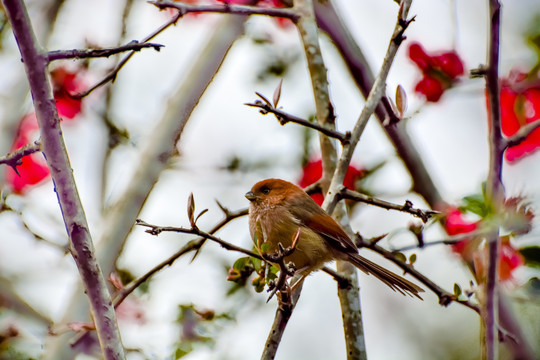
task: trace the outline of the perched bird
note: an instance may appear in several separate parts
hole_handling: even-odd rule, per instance
[[[297,186],[289,182],[279,179],[266,179],[255,184],[244,196],[250,201],[249,212],[249,226],[251,236],[262,254],[272,254],[280,250],[279,243],[284,248],[291,247],[296,238],[291,254],[284,257],[285,263],[293,262],[297,274],[302,276],[299,282],[312,272],[321,269],[327,262],[338,259],[348,261],[364,272],[375,276],[391,288],[403,294],[413,295],[421,299],[418,293],[424,291],[420,287],[367,259],[359,255],[357,247],[339,224],[320,207],[307,193]]]

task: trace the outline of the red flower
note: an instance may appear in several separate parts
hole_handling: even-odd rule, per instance
[[[501,84],[500,98],[502,131],[505,136],[511,136],[517,133],[521,127],[527,124],[540,119],[540,78],[533,81],[526,79],[526,74],[518,72],[511,72],[508,78],[502,79]],[[516,161],[536,151],[540,146],[540,129],[537,129],[529,134],[526,139],[519,144],[508,148],[505,153],[505,157],[507,161],[512,162]]]
[[[447,211],[445,223],[445,228],[448,235],[455,235],[467,233],[475,231],[478,228],[479,222],[473,222],[466,220],[461,212],[456,208],[451,207]],[[466,260],[470,258],[470,251],[469,247],[470,239],[466,239],[455,243],[450,245],[452,250],[466,259]]]
[[[455,51],[441,53],[434,55],[428,55],[420,44],[416,43],[412,43],[409,47],[409,58],[418,65],[424,76],[415,87],[415,91],[425,96],[427,101],[436,102],[440,99],[445,90],[453,86],[459,76],[463,75],[464,71],[463,62]]]
[[[34,153],[34,154],[24,157],[21,164],[17,166],[18,175],[10,166],[6,172],[6,182],[11,185],[14,192],[20,194],[24,193],[29,187],[38,183],[49,177],[49,170],[45,161],[41,153]],[[11,148],[12,152],[36,140],[39,129],[35,113],[31,113],[23,118],[19,125],[16,138]]]
[[[51,72],[51,78],[58,114],[63,119],[72,119],[78,115],[81,111],[81,100],[72,96],[81,90],[83,85],[78,73],[70,71],[63,67],[59,67]],[[8,168],[6,175],[6,180],[11,186],[15,193],[22,194],[31,187],[47,179],[50,175],[48,167],[41,153],[34,153],[34,154],[24,157],[21,164],[17,166],[18,175],[12,168]],[[16,137],[10,151],[14,151],[35,141],[39,136],[39,129],[36,114],[32,112],[21,119]]]
[[[513,278],[512,274],[515,269],[525,264],[522,255],[511,245],[509,237],[503,237],[499,251],[499,280],[504,281],[510,280]],[[487,247],[485,251],[476,253],[474,260],[474,267],[479,281],[485,281],[487,273]]]
[[[322,160],[318,160],[310,161],[304,166],[302,177],[299,183],[300,187],[304,188],[318,181],[322,176]],[[364,176],[364,172],[350,165],[344,179],[343,185],[352,190],[356,190],[356,181]],[[321,193],[315,193],[310,196],[320,205],[322,205],[325,196]]]
[[[81,112],[82,100],[79,98],[74,97],[74,95],[82,90],[83,84],[78,73],[67,70],[65,67],[59,67],[52,71],[51,72],[51,79],[53,87],[53,92],[56,103],[59,116],[65,119],[72,119]]]
[[[487,251],[478,251],[479,242],[475,242],[473,238],[457,242],[451,245],[452,251],[459,255],[464,260],[469,263],[474,264],[474,270],[479,281],[485,280],[486,268],[486,261]],[[525,264],[522,255],[511,245],[509,237],[501,237],[502,244],[500,248],[499,259],[499,278],[503,281],[512,279],[512,272],[517,268]],[[445,223],[445,229],[449,235],[454,235],[470,233],[478,229],[481,221],[472,222],[465,219],[463,214],[458,209],[450,207],[447,211]]]

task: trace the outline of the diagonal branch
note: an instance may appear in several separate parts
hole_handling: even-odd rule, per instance
[[[510,137],[506,138],[502,144],[505,149],[509,147],[518,145],[522,142],[534,131],[540,127],[540,120],[536,120],[532,122],[525,125],[518,130],[515,134]]]
[[[433,208],[441,202],[442,198],[430,174],[423,163],[421,155],[407,133],[404,123],[399,123],[399,117],[395,114],[388,98],[384,95],[375,110],[375,114],[380,124],[382,124],[398,155],[411,175],[413,184],[412,190],[422,195],[429,205]],[[375,80],[375,76],[361,49],[356,42],[353,36],[339,15],[332,0],[315,2],[315,12],[319,27],[328,35],[339,52],[362,95],[367,98]]]
[[[350,142],[343,150],[329,188],[324,200],[323,207],[327,207],[329,213],[333,213],[333,207],[327,206],[334,203],[334,198],[337,194],[344,180],[346,172],[357,144],[369,119],[375,110],[384,94],[386,86],[386,79],[397,51],[404,38],[403,34],[405,30],[414,19],[414,17],[408,21],[407,17],[412,0],[406,0],[401,3],[395,28],[379,73],[370,91],[363,109],[353,129]]]
[[[118,47],[98,49],[84,49],[62,50],[50,51],[48,54],[48,61],[50,62],[63,59],[80,59],[89,58],[108,57],[122,52],[131,51],[139,51],[144,48],[152,48],[158,52],[164,45],[146,42],[140,43],[135,40],[127,44]]]
[[[70,242],[72,255],[76,264],[90,304],[103,357],[108,360],[124,359],[124,352],[116,320],[116,316],[107,287],[106,283],[95,255],[94,248],[83,207],[78,192],[62,134],[59,118],[48,78],[47,67],[47,54],[41,52],[32,27],[26,8],[21,0],[2,1],[15,36],[21,54],[31,91],[37,118],[41,134],[41,149],[45,155],[54,185],[63,218]]]
[[[202,236],[197,239],[188,242],[184,247],[164,261],[157,265],[145,274],[134,281],[117,294],[113,302],[115,307],[116,307],[130,294],[143,283],[155,274],[167,266],[171,266],[176,260],[185,254],[194,251],[199,252],[201,248],[204,244],[207,238]],[[239,217],[247,215],[247,209],[243,209],[238,211],[232,212],[222,207],[225,215],[224,219],[214,226],[207,234],[213,235],[229,222]],[[150,225],[142,222],[138,225]]]
[[[396,256],[394,252],[387,250],[373,242],[366,241],[359,235],[357,235],[355,241],[358,247],[363,247],[368,248],[377,253],[383,256],[398,266],[407,273],[414,277],[434,293],[439,299],[439,303],[444,306],[448,306],[452,302],[457,302],[471,309],[480,314],[480,308],[468,300],[463,300],[452,294],[446,291],[432,281],[427,277],[415,269],[412,265],[405,263]]]
[[[290,122],[298,124],[315,130],[329,137],[338,139],[343,146],[349,143],[350,133],[348,132],[344,134],[334,130],[325,127],[316,123],[303,119],[291,114],[289,114],[281,110],[276,108],[269,103],[264,102],[257,100],[253,103],[246,103],[245,105],[253,107],[260,108],[260,113],[264,115],[270,113],[274,114],[282,126]]]
[[[137,51],[132,51],[122,59],[109,74],[100,81],[92,86],[88,89],[76,95],[75,97],[82,98],[88,96],[92,92],[98,88],[104,85],[110,81],[114,81],[118,73],[131,58],[135,53]],[[181,13],[178,13],[168,21],[153,32],[140,41],[139,43],[146,43],[158,35],[169,27],[177,22],[181,17]]]

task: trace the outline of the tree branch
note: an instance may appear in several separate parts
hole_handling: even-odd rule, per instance
[[[314,7],[318,1],[306,0],[295,0],[295,8],[301,17],[297,23],[297,27],[300,34],[309,71],[315,101],[317,122],[323,127],[335,130],[335,116],[333,106],[330,99],[328,83],[327,72],[319,43],[319,29],[315,18]],[[339,273],[350,282],[350,287],[338,286],[338,296],[340,301],[347,355],[348,360],[367,358],[360,299],[358,279],[358,273],[353,265],[344,261],[336,261],[336,267]],[[327,192],[333,175],[336,169],[337,152],[336,145],[330,138],[319,134],[322,159],[323,174],[319,183],[323,193]],[[344,203],[341,203],[339,210],[335,212],[334,216],[342,225],[346,232],[352,235],[352,230],[349,225]],[[327,212],[329,208],[323,207]]]
[[[347,187],[342,186],[337,195],[335,199],[348,199],[369,204],[383,208],[389,210],[394,210],[408,213],[421,219],[425,224],[432,216],[439,214],[439,212],[431,210],[424,210],[416,208],[413,208],[413,204],[408,200],[402,205],[395,204],[360,193],[346,188]]]
[[[160,0],[156,1],[147,1],[160,9],[171,8],[177,9],[182,16],[191,13],[218,13],[244,15],[246,16],[251,15],[262,15],[274,17],[278,17],[290,19],[291,21],[296,22],[299,18],[298,14],[291,9],[283,8],[265,8],[256,6],[238,5],[231,3],[205,5],[195,5],[165,0]]]
[[[148,136],[150,140],[147,145],[141,152],[139,164],[124,193],[117,197],[121,200],[106,209],[102,227],[102,234],[97,251],[105,274],[109,274],[114,270],[116,262],[130,233],[134,223],[153,187],[163,170],[168,166],[170,157],[176,150],[176,145],[191,114],[202,95],[218,70],[232,44],[243,33],[245,17],[229,17],[217,24],[214,33],[202,48],[201,52],[190,68],[186,69],[188,76],[171,95],[165,107],[165,111],[158,123]],[[78,291],[73,296],[64,315],[63,322],[70,322],[73,316],[71,312],[82,311],[77,305],[84,301],[80,296],[83,291]],[[54,347],[67,347],[67,336],[52,342]],[[178,15],[154,32],[153,37],[179,19]]]
[[[99,49],[84,49],[62,50],[50,51],[48,54],[48,61],[50,62],[63,59],[78,59],[89,58],[108,57],[122,52],[131,51],[139,51],[144,48],[152,48],[158,52],[164,45],[146,42],[140,43],[135,40],[127,44],[119,47]]]
[[[512,136],[503,140],[503,146],[505,150],[509,147],[518,145],[522,142],[534,131],[540,127],[540,120],[536,120],[523,126]]]
[[[348,167],[357,144],[369,119],[383,96],[386,85],[386,79],[395,56],[400,45],[403,40],[403,33],[408,26],[414,19],[407,20],[408,13],[412,0],[404,0],[401,4],[399,9],[397,22],[379,73],[367,98],[363,109],[356,123],[351,135],[350,143],[344,147],[343,152],[340,158],[329,188],[324,200],[323,207],[327,207],[329,213],[333,213],[333,207],[328,206],[334,203],[334,199],[343,183]]]
[[[94,253],[94,249],[81,201],[79,197],[59,123],[59,118],[47,74],[47,54],[40,52],[25,6],[20,0],[3,1],[3,2],[22,56],[31,91],[37,118],[41,133],[41,148],[46,157],[66,228],[70,241],[72,255],[77,266],[89,300],[103,356],[106,359],[124,359],[124,353],[117,325],[116,316],[104,278]]]
[[[476,305],[467,300],[458,299],[455,295],[448,292],[441,288],[427,277],[415,269],[412,265],[405,263],[398,258],[395,253],[385,249],[377,244],[365,240],[359,235],[357,235],[355,241],[358,247],[366,247],[383,256],[401,268],[404,272],[408,273],[419,281],[434,293],[439,299],[439,303],[444,306],[448,306],[452,302],[457,302],[471,309],[480,314],[480,308]]]
[[[395,113],[387,97],[383,96],[375,110],[375,114],[396,149],[398,155],[412,176],[413,190],[423,196],[431,207],[435,207],[440,203],[442,198],[423,162],[421,155],[406,132],[405,123],[399,122],[399,118]],[[362,95],[367,98],[374,83],[375,77],[362,51],[334,7],[331,0],[315,2],[315,12],[319,26],[331,39],[340,53]]]
[[[92,92],[98,88],[104,85],[110,81],[114,81],[118,73],[137,51],[132,51],[122,59],[115,67],[111,72],[100,81],[92,86],[88,89],[80,93],[75,95],[74,97],[81,98],[88,96]],[[180,19],[182,15],[179,12],[168,21],[146,37],[138,43],[142,44],[146,43],[158,35],[169,27],[174,24]]]
[[[164,261],[157,265],[142,276],[135,280],[127,286],[120,292],[116,296],[113,302],[116,308],[129,294],[155,274],[167,266],[171,266],[176,260],[188,252],[195,251],[198,253],[208,238],[202,236],[199,238],[188,242],[184,247]],[[247,209],[243,209],[235,212],[231,212],[226,209],[221,207],[225,214],[225,218],[213,227],[207,234],[213,235],[229,222],[239,217],[247,215]],[[145,223],[141,221],[141,223],[137,222],[138,225],[156,228],[155,226]]]
[[[290,122],[298,124],[315,130],[329,137],[337,139],[341,142],[342,145],[345,145],[349,143],[350,133],[348,132],[344,134],[334,130],[325,127],[313,122],[294,116],[272,106],[271,104],[257,100],[252,103],[246,103],[245,105],[253,107],[260,108],[260,113],[264,115],[270,113],[274,114],[279,122],[282,126]]]
[[[501,210],[505,195],[501,179],[502,173],[502,163],[505,146],[502,135],[500,107],[500,90],[498,74],[499,60],[500,26],[500,3],[496,0],[489,0],[489,7],[490,18],[488,51],[488,64],[486,72],[486,85],[490,112],[489,141],[490,155],[488,177],[486,187],[486,194],[491,204],[492,211],[496,213]],[[488,245],[488,266],[485,287],[485,300],[483,308],[483,330],[484,334],[483,351],[484,360],[498,360],[498,323],[499,319],[498,288],[499,245],[499,230],[498,228],[486,237]]]
[[[33,143],[24,146],[10,153],[5,156],[0,157],[0,164],[5,164],[9,166],[18,174],[17,167],[22,164],[23,157],[27,156],[40,151],[41,149],[41,144],[39,140],[38,140]]]

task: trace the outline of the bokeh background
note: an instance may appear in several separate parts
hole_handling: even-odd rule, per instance
[[[267,17],[251,16],[246,23],[246,34],[236,41],[189,120],[166,171],[162,173],[139,217],[152,224],[189,226],[186,209],[188,195],[193,192],[197,210],[210,209],[198,222],[200,229],[209,229],[223,217],[216,200],[232,211],[248,207],[244,195],[256,181],[272,176],[298,183],[304,160],[318,157],[318,136],[294,124],[282,126],[271,116],[264,116],[243,104],[256,100],[255,91],[270,96],[283,78],[281,105],[285,111],[306,118],[314,115],[314,101],[297,29]],[[202,60],[199,52],[225,14],[189,15],[151,41],[165,45],[160,52],[149,50],[138,52],[122,70],[108,93],[103,86],[84,99],[82,110],[73,121],[63,123],[64,136],[79,190],[96,246],[100,247],[106,208],[119,199],[132,179],[146,145],[158,140],[149,135],[166,111],[169,95],[189,77],[192,64]],[[233,284],[226,281],[228,269],[239,256],[209,242],[193,263],[189,254],[163,270],[133,296],[118,316],[129,359],[169,359],[185,350],[185,359],[252,359],[260,357],[277,305],[275,298],[266,304],[267,293],[256,293],[250,286],[229,294]],[[488,18],[486,1],[416,0],[409,14],[417,16],[406,32],[407,40],[399,51],[386,83],[390,97],[400,84],[408,94],[407,129],[446,202],[458,204],[462,197],[480,192],[488,171],[487,117],[483,80],[464,77],[436,103],[428,103],[413,90],[422,73],[407,56],[407,46],[414,40],[430,51],[456,50],[468,71],[486,62]],[[74,291],[80,291],[78,274],[71,256],[64,252],[67,238],[51,180],[46,180],[17,195],[4,180],[2,200],[11,210],[0,211],[0,273],[2,298],[15,297],[60,327]],[[375,279],[361,274],[360,281],[366,343],[369,359],[477,359],[480,353],[479,316],[458,303],[441,308],[436,297],[427,291],[423,302],[396,294]],[[63,1],[53,25],[43,11],[52,1],[27,1],[37,35],[49,50],[112,46],[147,36],[172,16],[143,1],[134,1],[126,23],[125,37],[120,39],[124,1]],[[303,293],[278,350],[277,359],[344,359],[346,354],[335,282],[325,273],[314,273],[305,283]],[[354,155],[353,165],[363,169],[385,164],[363,183],[363,188],[386,200],[402,204],[408,198],[418,207],[427,207],[421,197],[410,192],[411,179],[377,121],[371,119]],[[395,24],[397,5],[392,1],[335,1],[335,5],[374,69],[380,66]],[[8,25],[2,33],[0,97],[1,154],[9,152],[18,121],[32,109],[22,62]],[[502,1],[501,77],[516,69],[529,70],[538,60],[527,40],[527,35],[539,24],[540,4],[533,0]],[[134,277],[139,277],[183,246],[193,236],[165,233],[156,238],[135,226],[117,263],[119,270]],[[334,46],[325,35],[320,38],[339,130],[351,130],[363,107],[363,99]],[[416,239],[406,230],[410,224],[420,222],[410,216],[360,204],[350,212],[352,228],[366,237],[390,234],[380,243],[391,250],[414,244]],[[8,306],[0,308],[0,332],[16,329],[19,334],[3,344],[4,354],[38,356],[48,349],[47,325],[27,309],[18,311]],[[417,253],[416,268],[451,292],[455,282],[467,290],[472,276],[460,259],[442,244],[405,253]],[[537,209],[540,191],[539,154],[534,154],[514,163],[504,163],[504,183],[508,195],[524,195]],[[515,301],[525,332],[537,340],[539,305],[520,288],[538,271],[522,266],[504,286]],[[72,60],[54,63],[78,74],[84,88],[100,80],[116,62],[115,57],[85,61]],[[238,246],[251,247],[246,218],[239,218],[218,233],[220,237]],[[107,155],[108,136],[103,114],[119,128],[130,135]],[[445,239],[445,234],[436,222],[425,228],[425,241]],[[519,238],[518,247],[538,243],[538,230],[535,226],[530,233]],[[361,254],[397,272],[398,268],[365,249]],[[195,311],[216,313],[213,321],[205,321]]]

